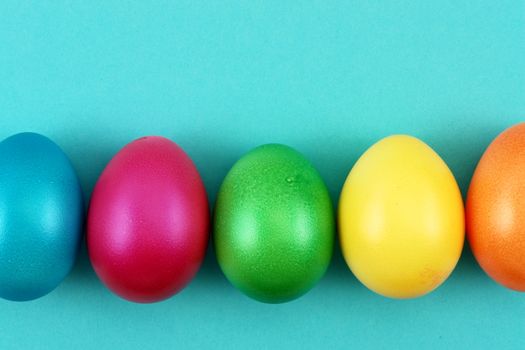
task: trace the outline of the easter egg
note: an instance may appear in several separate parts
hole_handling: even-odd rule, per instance
[[[473,254],[484,271],[493,279],[504,286],[517,291],[525,291],[525,123],[521,123],[506,130],[497,137],[489,146],[479,161],[471,181],[467,196],[466,211],[467,237]]]
[[[241,158],[230,170],[220,188],[216,204],[214,226],[214,240],[217,257],[220,267],[230,282],[247,295],[259,301],[270,303],[278,303],[292,300],[302,295],[312,288],[325,272],[329,264],[332,254],[334,237],[334,220],[332,206],[328,191],[318,172],[300,153],[289,147],[277,144],[268,144],[256,148]]]
[[[340,240],[345,260],[354,274],[366,287],[381,295],[394,298],[412,298],[426,294],[438,287],[451,273],[459,260],[464,241],[464,212],[461,194],[453,175],[445,163],[428,145],[413,136],[395,135],[381,140],[368,149],[358,160],[348,175],[341,193],[338,212]]]
[[[97,182],[92,195],[88,216],[88,228],[87,239],[89,256],[95,271],[104,284],[116,294],[128,300],[143,303],[160,301],[173,295],[186,286],[197,272],[203,260],[208,240],[209,212],[207,197],[203,183],[193,162],[177,144],[163,137],[151,136],[138,139],[128,144],[114,156],[104,170]]]
[[[71,270],[76,258],[82,234],[84,208],[82,190],[76,174],[68,158],[58,146],[46,137],[33,133],[19,133],[0,142],[0,297],[15,301],[22,301],[36,299],[54,290]]]

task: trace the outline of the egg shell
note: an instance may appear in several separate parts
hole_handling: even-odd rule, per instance
[[[78,178],[68,158],[56,144],[44,136],[34,133],[19,133],[0,142],[0,297],[15,301],[31,300],[41,297],[55,289],[71,270],[76,258],[82,234],[84,211],[82,191]]]
[[[326,187],[318,172],[300,153],[287,146],[275,144],[268,144],[256,148],[241,158],[228,173],[219,191],[215,211],[214,240],[218,261],[222,270],[231,283],[247,295],[259,301],[270,303],[278,303],[292,300],[302,295],[312,288],[325,272],[329,264],[332,254],[334,237],[334,217],[331,201]]]
[[[467,237],[473,253],[479,264],[488,275],[500,284],[517,291],[525,291],[525,123],[521,123],[506,130],[493,140],[481,158],[476,168],[469,187],[466,206]]]
[[[168,139],[158,136],[142,137],[130,143],[117,153],[103,171],[93,191],[88,216],[88,234],[87,238],[89,257],[98,276],[106,286],[121,297],[131,301],[143,303],[160,301],[173,295],[186,286],[197,272],[203,260],[208,240],[209,218],[209,208],[205,189],[199,174],[193,162],[180,147]]]
[[[412,298],[426,294],[438,287],[452,272],[460,257],[464,241],[464,210],[461,194],[453,175],[440,157],[428,145],[416,138],[405,135],[394,135],[381,140],[368,149],[360,158],[349,173],[341,193],[338,213],[341,245],[346,262],[357,278],[370,289],[384,296],[395,298]]]

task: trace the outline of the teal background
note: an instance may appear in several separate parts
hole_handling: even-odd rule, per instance
[[[235,161],[248,150],[265,142],[282,142],[294,147],[310,158],[326,181],[334,202],[350,168],[361,153],[378,139],[395,132],[416,135],[432,146],[451,167],[464,193],[476,163],[489,142],[504,128],[525,119],[525,1],[517,1],[234,1],[192,1],[1,1],[0,6],[0,139],[21,131],[39,131],[57,142],[71,158],[87,195],[110,157],[129,141],[142,135],[161,134],[179,143],[195,161],[202,174],[212,203],[222,179]],[[267,305],[252,301],[233,288],[221,274],[211,249],[198,276],[184,291],[169,300],[153,305],[136,305],[115,297],[96,279],[83,248],[74,270],[60,287],[42,299],[25,303],[0,301],[0,349],[61,348],[129,349],[156,348],[379,348],[383,347],[446,348],[516,348],[525,346],[525,297],[493,283],[479,268],[467,247],[455,272],[443,286],[430,295],[414,300],[390,300],[374,294],[358,283],[346,267],[337,246],[328,274],[308,295],[284,305]]]

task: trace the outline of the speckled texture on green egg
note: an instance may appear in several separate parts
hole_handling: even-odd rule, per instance
[[[332,255],[334,239],[334,218],[331,201],[326,186],[316,169],[298,152],[287,146],[276,144],[268,144],[256,148],[240,159],[228,173],[218,193],[214,222],[214,242],[218,260],[222,270],[233,285],[249,296],[260,301],[271,303],[278,303],[295,299],[310,290],[323,275],[328,267]]]

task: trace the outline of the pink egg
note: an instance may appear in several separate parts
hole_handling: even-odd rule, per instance
[[[145,303],[163,300],[173,295],[185,287],[197,272],[204,258],[209,232],[209,209],[205,187],[193,162],[177,144],[163,137],[151,136],[135,140],[118,152],[105,168],[93,191],[88,216],[88,227],[87,240],[90,259],[97,274],[106,286],[120,296],[131,301]]]

